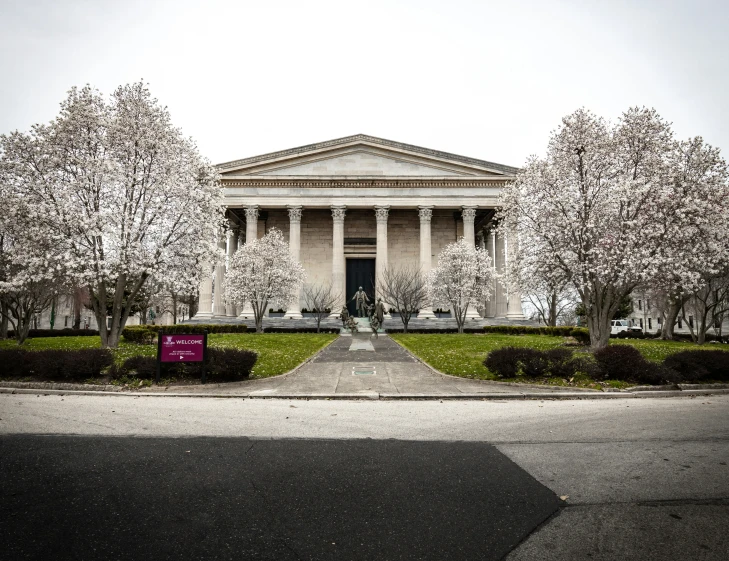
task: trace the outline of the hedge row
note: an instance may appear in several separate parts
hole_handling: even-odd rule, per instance
[[[244,379],[248,377],[257,360],[257,353],[249,350],[222,348],[209,348],[206,377],[213,381],[235,381]],[[129,358],[119,367],[113,368],[111,373],[114,378],[125,376],[148,380],[155,379],[157,362],[155,357],[135,356]],[[202,374],[202,363],[171,363],[162,365],[161,374],[162,378],[200,378]]]
[[[45,381],[75,381],[82,382],[88,379],[108,375],[115,379],[124,376],[133,376],[143,379],[153,379],[156,372],[156,358],[140,356],[129,357],[121,366],[115,366],[112,352],[108,349],[58,350],[29,351],[18,349],[0,350],[0,379],[32,377],[36,380]],[[257,361],[257,355],[254,351],[223,348],[208,348],[207,378],[218,381],[233,381],[246,378]],[[173,363],[168,365],[163,365],[162,372],[163,377],[190,378],[199,378],[202,374],[202,363]]]
[[[159,332],[170,334],[180,333],[185,334],[201,334],[206,331],[209,333],[243,333],[247,332],[247,326],[243,324],[177,324],[175,325],[141,325],[125,327],[122,332],[124,339],[131,342],[146,343],[151,343]]]
[[[535,327],[520,325],[495,325],[493,326],[484,326],[483,331],[487,333],[500,333],[514,335],[528,334],[537,335],[560,336],[570,336],[585,344],[589,344],[589,332],[587,328],[578,328],[570,326],[544,327]]]
[[[413,328],[409,328],[407,332],[409,334],[445,334],[458,333],[457,328],[445,328],[433,329]],[[463,333],[468,334],[479,334],[484,332],[481,328],[465,328],[464,326]],[[404,333],[404,328],[386,328],[383,330],[387,333]]]
[[[56,350],[28,351],[19,349],[0,350],[0,378],[21,378],[30,375],[39,380],[58,381],[75,380],[82,381],[100,376],[104,370],[113,364],[113,353],[108,349]]]
[[[559,348],[543,351],[530,348],[512,347],[503,347],[490,352],[482,364],[499,377],[510,378],[522,376],[531,378],[548,377],[570,378],[579,373],[585,374],[594,380],[616,380],[642,384],[653,384],[712,381],[729,382],[729,352],[717,350],[696,350],[684,351],[670,355],[660,364],[647,361],[635,347],[624,345],[614,345],[598,350],[593,355],[582,353],[575,355],[571,349]]]
[[[32,329],[29,331],[28,338],[58,337],[73,336],[99,336],[99,331],[90,329],[80,329],[65,328],[61,329]],[[8,338],[15,338],[15,330],[8,330]]]

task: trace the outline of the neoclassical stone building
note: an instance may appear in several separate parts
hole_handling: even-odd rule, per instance
[[[307,273],[307,283],[326,283],[331,280],[349,299],[360,284],[370,290],[385,267],[413,265],[426,272],[436,265],[437,256],[446,245],[462,237],[487,249],[497,268],[502,268],[508,255],[508,243],[490,229],[499,192],[505,183],[514,179],[517,168],[364,135],[347,137],[219,164],[230,227],[227,235],[218,242],[230,257],[246,240],[262,236],[273,227],[280,229],[288,239],[292,255],[301,262]],[[249,312],[226,305],[221,287],[226,263],[220,263],[200,285],[200,309],[195,319],[249,317]],[[496,282],[492,299],[477,312],[484,317],[523,319],[520,294],[508,293]],[[300,318],[302,303],[296,302],[286,312],[286,318]],[[419,318],[434,317],[431,308],[421,310]]]

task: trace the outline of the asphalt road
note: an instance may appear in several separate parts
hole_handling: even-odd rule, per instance
[[[726,560],[729,556],[729,396],[602,401],[406,402],[298,401],[110,396],[45,396],[0,394],[0,460],[3,534],[13,537],[13,550],[48,558],[48,548],[63,544],[53,555],[69,559],[153,557],[158,558],[343,559],[496,559],[507,555],[508,561],[564,559],[657,559]],[[556,512],[522,542],[518,541],[552,513]]]

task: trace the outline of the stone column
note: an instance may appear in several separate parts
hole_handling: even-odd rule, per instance
[[[289,247],[291,256],[293,260],[300,263],[300,239],[302,206],[288,206],[288,210],[290,222]],[[300,319],[303,317],[300,310],[300,294],[298,291],[294,299],[289,305],[283,318],[292,319]]]
[[[233,221],[230,221],[227,239],[227,266],[229,271],[231,266],[233,257],[237,249],[238,227]],[[229,300],[226,304],[226,317],[235,317],[237,316],[235,304]]]
[[[205,262],[202,266],[202,277],[199,288],[199,298],[197,314],[191,319],[202,320],[209,320],[212,316],[212,268],[210,262]]]
[[[464,239],[470,243],[468,244],[475,246],[475,233],[474,226],[476,211],[476,207],[462,207],[463,233]]]
[[[485,237],[486,240],[485,247],[490,259],[491,266],[495,269],[495,236],[493,230],[489,230]],[[495,287],[496,285],[495,280],[492,286],[492,292],[490,300],[486,304],[485,317],[495,317],[495,300],[496,292]]]
[[[468,242],[470,246],[475,246],[475,231],[474,226],[476,211],[475,207],[462,206],[463,232],[463,238]],[[480,319],[480,315],[472,305],[467,308],[465,319]]]
[[[521,320],[525,319],[523,312],[521,300],[521,294],[516,289],[512,288],[507,291],[507,311],[506,318],[513,320]],[[505,241],[505,264],[508,265],[509,255],[509,244],[513,247],[516,243],[516,236],[511,232]]]
[[[384,272],[388,267],[388,225],[389,205],[374,206],[377,226],[376,251],[375,302],[378,297],[382,297],[379,287],[383,277]],[[389,304],[383,300],[385,308],[385,318],[391,319],[389,312]]]
[[[500,280],[496,280],[494,291],[494,315],[501,318],[506,317],[507,311],[507,298],[506,289]],[[494,261],[497,273],[503,273],[505,268],[505,245],[503,236],[497,235],[495,231],[493,235],[494,245]]]
[[[258,212],[259,208],[257,205],[253,205],[245,208],[246,219],[246,243],[251,242],[257,238],[258,230]],[[249,302],[244,302],[243,309],[238,317],[241,319],[254,319],[254,314],[252,306]]]
[[[331,206],[333,222],[332,261],[332,285],[334,290],[339,292],[339,299],[337,304],[333,306],[330,318],[341,318],[341,308],[346,304],[346,262],[344,254],[344,222],[346,211],[346,206]]]
[[[226,235],[222,232],[220,232],[217,246],[221,254],[215,269],[215,279],[214,294],[213,313],[214,317],[225,317],[226,313],[223,284],[225,275],[225,269]]]
[[[420,271],[424,278],[430,272],[432,264],[431,230],[432,210],[433,207],[427,206],[419,206],[420,230]],[[430,305],[422,307],[417,315],[417,319],[434,319],[435,315],[432,310],[432,301]]]

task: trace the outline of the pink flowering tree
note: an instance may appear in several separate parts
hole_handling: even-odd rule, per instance
[[[494,280],[494,273],[490,258],[485,250],[471,245],[464,238],[443,248],[438,257],[438,264],[426,275],[426,287],[430,300],[435,304],[447,304],[453,311],[457,324],[458,332],[462,334],[468,305],[475,306],[481,305],[490,299]]]
[[[226,299],[241,307],[248,303],[252,305],[257,332],[262,333],[262,317],[269,306],[287,308],[293,298],[297,298],[306,276],[302,265],[291,257],[288,244],[280,230],[272,228],[265,236],[248,242],[234,254],[225,277],[225,289]]]
[[[623,298],[640,285],[644,285],[672,271],[678,284],[692,283],[695,277],[684,265],[684,257],[692,248],[685,233],[697,216],[692,210],[692,198],[687,198],[672,178],[672,160],[676,146],[670,127],[654,110],[634,108],[626,111],[614,126],[585,110],[579,110],[563,119],[561,127],[552,134],[545,158],[530,158],[514,183],[502,192],[498,217],[504,232],[516,232],[517,243],[510,245],[510,260],[509,281],[528,293],[534,283],[558,284],[566,280],[574,286],[585,307],[592,348],[601,348],[608,344],[611,321]]]
[[[91,87],[71,90],[57,118],[47,125],[35,125],[29,133],[16,132],[0,137],[0,165],[12,191],[31,205],[35,213],[35,236],[27,243],[36,244],[52,238],[63,258],[65,271],[74,285],[87,287],[93,310],[100,329],[102,346],[116,347],[137,295],[151,277],[161,284],[199,274],[200,264],[215,254],[215,233],[223,224],[223,212],[217,171],[199,153],[194,143],[173,126],[168,111],[153,98],[144,83],[121,86],[107,99]],[[106,329],[108,315],[111,327]]]

